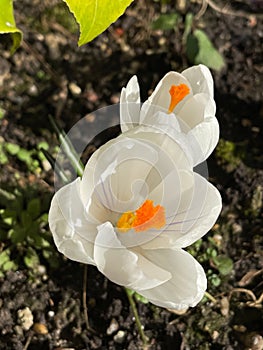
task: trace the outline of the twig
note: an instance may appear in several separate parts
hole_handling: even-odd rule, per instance
[[[243,288],[235,288],[231,290],[229,297],[230,300],[234,292],[235,293],[244,293],[250,296],[254,302],[257,300],[253,292],[250,290]]]
[[[126,287],[125,289],[126,293],[131,307],[135,318],[135,322],[139,332],[141,338],[144,346],[147,346],[148,342],[148,338],[145,335],[143,329],[143,327],[140,320],[136,306],[136,305],[131,294],[130,293]]]
[[[225,15],[229,15],[237,17],[245,18],[250,19],[252,16],[261,18],[262,16],[261,14],[253,13],[247,13],[243,11],[235,11],[225,5],[223,8],[220,7],[211,0],[204,0],[212,9],[216,11]]]
[[[90,328],[88,316],[87,299],[87,266],[85,263],[83,271],[83,290],[82,297],[84,313],[84,317],[86,325],[86,327],[89,331]]]
[[[31,332],[28,337],[26,342],[23,348],[23,350],[27,350],[31,342],[33,335],[33,333]]]
[[[83,287],[82,298],[83,308],[84,318],[86,326],[87,331],[97,335],[97,332],[90,326],[89,321],[88,313],[87,300],[87,266],[85,263],[83,271]]]
[[[262,307],[263,297],[263,292],[258,299],[254,301],[251,301],[247,302],[247,305],[251,307],[256,307],[260,308]]]
[[[198,13],[195,15],[195,19],[198,20],[203,16],[206,11],[208,6],[208,2],[206,0],[202,0],[202,4],[200,9]]]

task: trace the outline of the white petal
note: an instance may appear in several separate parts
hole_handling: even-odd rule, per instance
[[[136,210],[147,195],[148,189],[145,180],[158,160],[159,156],[158,151],[151,145],[134,138],[120,138],[112,147],[105,150],[102,161],[110,164],[101,175],[101,182],[109,176],[108,180],[107,191],[111,197],[111,210],[121,213],[128,210]]]
[[[187,210],[180,210],[176,215],[174,219],[174,224],[169,225],[171,230],[175,230],[177,238],[173,243],[178,247],[187,247],[199,239],[211,229],[215,223],[222,209],[222,201],[220,193],[216,188],[200,175],[195,173],[194,176],[194,187],[192,188],[191,199]]]
[[[157,112],[160,111],[167,113],[170,105],[171,97],[169,91],[172,85],[186,84],[190,89],[190,93],[180,102],[179,102],[174,111],[176,113],[177,108],[180,109],[181,107],[187,100],[192,94],[191,84],[184,76],[176,72],[171,71],[164,76],[160,81],[152,94],[146,102],[142,106],[141,111],[141,115],[140,119],[143,120],[147,117],[148,114],[153,115]]]
[[[97,151],[95,156],[90,159],[85,168],[81,183],[81,194],[83,202],[87,206],[95,188],[103,201],[103,205],[111,210],[119,210],[114,205],[134,206],[135,192],[138,193],[140,187],[142,187],[145,178],[158,158],[158,152],[152,147],[134,138],[128,138],[123,134],[115,139],[108,142]],[[102,196],[104,190],[105,194]]]
[[[93,245],[97,232],[96,225],[88,216],[85,212],[85,210],[79,195],[79,189],[80,179],[78,178],[73,182],[63,187],[57,192],[55,194],[52,200],[49,215],[49,223],[51,232],[52,232],[55,243],[59,251],[72,260],[90,264],[94,264],[93,257]]]
[[[199,174],[193,173],[193,177],[189,172],[185,172],[185,176],[181,177],[182,187],[181,196],[177,212],[168,221],[168,225],[165,227],[160,235],[151,241],[143,245],[143,249],[170,248],[181,248],[189,246],[208,232],[212,228],[218,217],[222,207],[222,202],[221,197],[217,189],[201,176]]]
[[[193,162],[194,166],[198,165],[208,158],[216,146],[218,142],[219,138],[219,125],[217,119],[214,117],[207,118],[203,122],[197,125],[191,130],[187,133],[186,137],[188,144],[191,148],[191,153],[193,158]]]
[[[186,133],[191,129],[202,122],[207,118],[216,116],[215,115],[216,108],[214,100],[207,94],[203,93],[198,93],[197,95],[191,96],[178,112],[176,116],[180,119],[181,123],[183,123],[182,130]],[[205,138],[209,139],[210,135],[208,133]]]
[[[188,68],[181,73],[190,83],[193,91],[193,94],[195,94],[203,92],[209,94],[212,99],[214,95],[213,80],[210,70],[205,66],[201,64],[199,65]]]
[[[173,163],[173,167],[175,166],[178,168],[192,169],[192,158],[189,152],[191,151],[188,146],[185,134],[184,134],[173,128],[169,128],[169,122],[166,124],[165,120],[167,115],[161,112],[157,112],[157,118],[161,117],[159,118],[161,125],[147,126],[140,126],[127,133],[127,136],[138,139],[148,143],[155,144],[155,148],[160,151],[157,152],[162,152],[166,159],[169,157]],[[160,154],[158,158],[161,158]]]
[[[159,111],[154,114],[152,113],[148,113],[144,116],[141,116],[140,122],[140,126],[141,125],[147,126],[158,129],[161,132],[165,133],[169,132],[170,129],[175,130],[179,132],[181,132],[180,124],[179,124],[178,120],[173,113],[169,114],[167,112]]]
[[[163,206],[167,220],[166,224],[168,225],[174,218],[174,214],[178,209],[180,202],[180,191],[182,191],[183,187],[181,183],[181,171],[179,168],[178,170],[174,169],[173,171],[163,178],[162,182],[150,192],[148,198],[154,202],[154,205],[159,205]],[[136,232],[133,230],[124,233],[119,231],[117,234],[120,241],[124,246],[129,248],[139,246],[145,247],[151,249],[159,248],[159,244],[163,244],[159,241],[165,240],[164,245],[167,246],[169,242],[169,238],[163,236],[163,228],[159,229],[151,229],[146,231]],[[185,182],[185,175],[183,178]]]
[[[146,258],[147,259],[157,265],[161,268],[168,271],[172,274],[172,278],[166,282],[152,289],[138,291],[140,294],[145,297],[154,304],[158,306],[180,310],[190,306],[193,307],[202,299],[207,286],[206,276],[202,267],[192,256],[183,250],[162,249],[156,250],[146,251],[143,253]]]
[[[129,250],[121,244],[117,237],[112,225],[108,222],[98,227],[98,235],[95,242],[94,253],[94,257],[97,267],[107,278],[116,283],[133,289],[140,290],[151,288],[159,285],[167,281],[171,277],[171,273],[157,266],[138,254]]]
[[[158,132],[141,132],[143,128],[139,127],[134,129],[124,134],[130,137],[121,136],[101,147],[99,155],[96,158],[96,164],[92,167],[87,165],[85,169],[83,178],[81,182],[81,190],[83,202],[85,190],[90,189],[93,184],[93,191],[91,195],[88,193],[85,204],[87,209],[97,220],[104,222],[105,214],[103,214],[103,208],[120,213],[136,210],[148,197],[149,193],[175,168],[191,168],[188,159],[179,145],[168,137]],[[93,199],[95,206],[91,207]],[[90,175],[86,172],[90,169]],[[96,208],[96,213],[92,210]]]
[[[98,158],[101,152],[102,147],[95,151],[89,159],[84,169],[80,185],[80,196],[84,206],[86,206],[91,197],[95,187],[96,183],[95,183],[97,179],[95,179],[94,174],[95,170],[98,165]]]
[[[153,200],[154,203],[162,205],[165,209],[166,216],[169,217],[173,216],[178,209],[180,201],[181,193],[183,189],[183,185],[181,181],[182,173],[181,169],[177,168],[170,172],[157,187],[155,187],[153,191],[149,194],[149,198]]]
[[[159,145],[164,146],[167,152],[172,156],[178,146],[179,145],[190,163],[192,160],[192,156],[190,152],[191,150],[187,144],[185,135],[182,131],[180,125],[186,123],[179,122],[177,117],[172,113],[170,114],[159,111],[153,115],[150,113],[148,113],[144,116],[141,115],[140,127],[138,131],[141,133],[145,131],[147,133],[148,131],[148,136],[144,137],[149,139],[152,138]],[[171,139],[175,142],[174,146],[171,145]],[[161,134],[153,137],[153,134],[157,133]],[[165,147],[165,143],[166,144],[170,143],[169,147]],[[138,138],[138,132],[136,136]],[[171,138],[167,138],[168,135]]]
[[[120,102],[120,122],[122,133],[132,128],[137,124],[139,124],[140,112],[140,91],[137,78],[136,76],[133,76],[128,83],[126,87],[122,89],[121,93]]]

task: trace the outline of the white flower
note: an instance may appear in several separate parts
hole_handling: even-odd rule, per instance
[[[171,136],[176,140],[181,131],[184,134],[192,157],[194,166],[208,158],[218,142],[219,136],[219,127],[218,122],[215,116],[216,108],[213,96],[213,80],[209,69],[203,65],[198,65],[185,70],[180,74],[176,72],[172,71],[166,74],[161,80],[148,100],[140,107],[140,92],[137,77],[133,76],[128,83],[126,88],[122,89],[120,101],[120,114],[122,131],[124,132],[138,125],[148,125],[158,128],[163,132]]]
[[[214,224],[221,209],[221,197],[217,190],[205,179],[192,171],[192,167],[179,144],[165,135],[158,132],[152,132],[142,126],[139,132],[135,128],[110,141],[95,152],[86,165],[82,179],[78,178],[71,183],[61,188],[53,197],[49,214],[49,224],[58,250],[70,259],[80,262],[94,265],[110,280],[120,285],[133,289],[158,306],[177,309],[184,309],[189,306],[195,306],[201,299],[206,288],[206,278],[203,268],[191,255],[182,249],[202,237]],[[165,151],[171,147],[173,148],[173,154]]]

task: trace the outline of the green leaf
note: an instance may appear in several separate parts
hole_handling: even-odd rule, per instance
[[[32,219],[30,215],[27,211],[23,210],[20,215],[22,227],[28,229],[32,224]]]
[[[6,151],[11,155],[16,155],[19,151],[20,150],[20,146],[16,144],[10,143],[6,143],[5,146]]]
[[[76,20],[80,26],[80,36],[78,44],[81,46],[86,43],[91,41],[109,27],[111,23],[115,22],[124,12],[126,8],[130,5],[133,0],[88,0],[84,1],[76,0],[63,0],[68,6],[70,10],[73,14]]]
[[[46,213],[42,214],[38,219],[38,221],[40,224],[44,224],[44,225],[48,223],[48,213]]]
[[[41,209],[40,200],[39,198],[32,198],[34,199],[30,200],[27,206],[27,211],[29,215],[30,215],[33,220],[37,218],[40,214]]]
[[[14,228],[9,231],[9,236],[12,242],[12,243],[16,244],[24,242],[25,239],[27,235],[27,232],[25,228],[22,228],[18,225],[17,224]]]
[[[6,271],[15,270],[17,268],[17,264],[16,266],[15,262],[11,261],[9,261],[5,263],[2,268],[4,270],[2,271]]]
[[[43,256],[47,261],[49,265],[53,268],[58,268],[59,266],[59,261],[60,263],[58,256],[54,253],[53,249],[48,250],[44,249],[42,252]]]
[[[193,33],[188,35],[186,43],[186,53],[191,63],[198,64],[203,64],[212,69],[219,70],[223,68],[224,64],[224,60],[222,56],[214,46],[206,34],[201,30],[196,29]]]
[[[17,214],[16,213],[16,212],[11,209],[6,209],[2,211],[1,214],[2,221],[6,224],[10,226],[15,222]]]
[[[5,250],[1,252],[0,255],[0,267],[2,266],[9,261],[10,261],[10,252],[9,250]]]
[[[179,18],[179,15],[176,13],[172,13],[170,14],[161,14],[152,24],[152,29],[156,30],[158,29],[163,30],[167,30],[174,29],[176,25]]]
[[[26,163],[26,164],[30,164],[32,162],[31,153],[27,150],[22,148],[18,151],[17,155],[18,159]]]
[[[221,280],[219,276],[215,274],[212,274],[209,279],[211,283],[214,287],[218,287],[221,283]]]
[[[25,265],[29,268],[35,269],[39,264],[39,258],[35,250],[31,247],[29,247],[27,251],[26,256],[24,258]]]
[[[13,11],[13,4],[12,0],[1,0],[0,3],[0,33],[3,34],[11,34],[13,42],[12,48],[11,49],[11,53],[14,53],[15,51],[19,46],[22,40],[22,32],[16,26]]]
[[[192,27],[192,25],[194,17],[192,13],[187,13],[186,16],[184,26],[184,32],[182,38],[183,45],[186,45],[188,35],[190,34]]]
[[[5,117],[5,113],[6,113],[4,109],[0,107],[0,120],[4,118]]]
[[[4,165],[4,164],[8,163],[8,159],[4,151],[3,150],[3,146],[0,142],[0,164]]]
[[[218,269],[220,273],[220,274],[224,276],[229,274],[233,269],[233,263],[232,259],[224,255],[220,255],[220,256],[215,257],[214,256],[213,261]]]
[[[55,121],[51,115],[49,115],[49,119],[51,123],[51,124],[55,131],[59,140],[61,143],[61,147],[67,156],[76,172],[80,178],[83,174],[84,167],[80,160],[80,158],[75,149],[70,139],[66,134],[64,130],[59,128]],[[56,161],[53,163],[52,159],[53,157],[47,151],[43,150],[42,151],[45,155],[52,166],[56,165],[54,169],[56,173],[58,169],[58,174],[63,176],[63,170],[61,174],[61,170]]]
[[[0,203],[5,203],[6,205],[6,201],[12,201],[16,199],[16,196],[12,193],[5,190],[1,188],[0,189]]]
[[[48,150],[49,149],[49,145],[46,141],[42,141],[37,144],[37,149],[39,150],[43,149]]]

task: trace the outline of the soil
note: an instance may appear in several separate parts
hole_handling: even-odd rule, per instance
[[[220,276],[220,282],[209,279],[208,291],[215,299],[206,298],[196,307],[181,314],[136,301],[140,318],[149,341],[148,349],[176,350],[201,349],[224,350],[263,350],[263,315],[262,311],[263,291],[263,235],[262,215],[263,169],[262,43],[263,30],[262,17],[262,3],[251,1],[233,1],[233,10],[244,15],[222,14],[209,7],[196,23],[197,28],[203,28],[225,59],[225,67],[219,72],[213,70],[218,119],[220,124],[221,138],[218,148],[208,160],[210,181],[220,190],[223,198],[223,210],[216,225],[205,238],[196,256],[211,276]],[[93,123],[90,113],[102,107],[118,102],[121,89],[135,73],[140,81],[142,101],[146,98],[162,76],[170,70],[180,71],[189,66],[182,40],[184,28],[183,21],[187,12],[198,13],[201,5],[199,1],[186,2],[186,7],[177,9],[182,18],[175,30],[151,30],[151,22],[162,12],[173,13],[175,6],[172,2],[165,5],[147,0],[134,2],[120,19],[90,44],[77,48],[76,26],[65,14],[65,6],[56,0],[15,2],[16,21],[24,33],[24,42],[14,55],[10,56],[7,36],[0,45],[0,106],[6,113],[0,121],[1,140],[30,150],[36,148],[40,141],[47,141],[53,150],[58,142],[47,115],[52,115],[57,123],[67,131],[79,120],[85,116]],[[143,348],[124,289],[109,281],[92,266],[86,267],[70,261],[55,252],[56,264],[48,263],[40,253],[40,268],[32,270],[20,258],[18,269],[6,272],[0,279],[0,350],[43,350],[122,349],[133,350]],[[11,189],[18,185],[27,192],[29,188],[35,188],[50,201],[53,190],[53,172],[45,161],[41,163],[41,172],[31,172],[22,160],[12,157],[0,170],[1,189]],[[232,259],[233,267],[228,274],[221,276],[211,257],[206,256],[212,240],[219,254]],[[118,134],[120,128],[116,127],[101,135],[90,144],[83,156],[85,160],[102,143]],[[27,330],[19,321],[19,312],[27,307],[33,316],[33,324]],[[14,259],[26,252],[19,246],[12,246],[7,238],[1,239],[0,250],[10,245]],[[88,321],[85,316],[83,299],[87,303]]]

